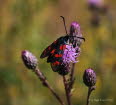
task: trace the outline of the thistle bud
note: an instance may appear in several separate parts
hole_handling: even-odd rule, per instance
[[[86,40],[82,37],[82,33],[81,32],[79,23],[75,22],[72,22],[70,27],[70,31],[69,35],[74,37],[71,39],[70,40],[74,47],[75,46],[80,46],[83,40],[85,41]]]
[[[70,35],[74,36],[79,35],[80,35],[80,25],[76,22],[72,22],[70,28]]]
[[[96,74],[95,73],[92,69],[88,68],[90,69],[86,69],[83,76],[83,82],[84,82],[86,86],[91,87],[95,85],[96,83]]]
[[[22,59],[25,65],[28,69],[35,69],[38,63],[38,61],[36,57],[30,52],[26,50],[22,51],[22,56],[21,54],[22,58]]]

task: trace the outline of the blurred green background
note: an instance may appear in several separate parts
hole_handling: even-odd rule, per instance
[[[92,94],[90,98],[91,99],[90,104],[93,105],[115,105],[116,91],[116,87],[115,83],[116,77],[116,51],[115,53],[116,47],[116,20],[115,22],[116,16],[116,0],[105,0],[108,5],[110,14],[112,17],[112,21],[107,18],[107,16],[103,15],[100,16],[101,20],[100,22],[101,24],[97,27],[91,26],[90,21],[91,17],[91,13],[88,9],[86,0],[25,0],[0,0],[0,50],[1,48],[0,55],[0,105],[59,105],[58,101],[54,98],[47,88],[43,87],[38,79],[31,70],[26,69],[26,68],[22,62],[21,55],[21,51],[26,49],[30,51],[38,57],[39,61],[39,67],[44,74],[45,74],[47,78],[50,83],[54,88],[61,96],[61,97],[65,99],[65,95],[61,76],[51,70],[50,65],[46,63],[46,59],[40,59],[39,57],[42,51],[51,43],[59,37],[66,34],[65,33],[62,21],[60,17],[62,15],[66,18],[66,22],[68,30],[71,22],[74,21],[78,21],[81,27],[81,31],[86,40],[81,47],[81,54],[79,58],[79,62],[77,63],[75,68],[76,70],[75,74],[76,78],[76,81],[74,86],[74,90],[72,98],[73,105],[85,105],[86,101],[87,91],[87,87],[83,83],[82,77],[84,70],[90,67],[94,69],[97,75],[97,79],[96,90]]]

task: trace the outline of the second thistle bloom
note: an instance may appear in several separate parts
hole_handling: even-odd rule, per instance
[[[102,14],[106,14],[108,11],[108,7],[105,3],[104,0],[88,0],[88,5],[90,10],[94,12],[97,12]]]
[[[94,11],[92,10],[98,10],[103,6],[104,2],[104,0],[88,0],[88,2],[90,10]]]

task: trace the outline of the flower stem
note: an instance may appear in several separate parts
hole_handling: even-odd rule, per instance
[[[63,76],[63,81],[65,89],[66,96],[68,105],[72,105],[71,102],[71,98],[70,100],[71,96],[70,98],[70,93],[67,81],[65,76]]]
[[[34,71],[35,73],[39,78],[43,85],[49,89],[53,95],[54,95],[61,105],[64,105],[64,103],[59,96],[54,90],[46,79],[46,78],[37,67]]]
[[[90,86],[88,89],[87,101],[86,105],[89,105],[89,99],[91,92]]]
[[[74,82],[75,78],[74,79],[74,74],[75,62],[74,64],[73,62],[72,67],[70,75],[70,79],[69,90],[69,91],[71,95],[71,90],[73,87]]]
[[[89,105],[89,98],[91,94],[92,91],[95,90],[96,87],[94,86],[90,87],[88,87],[88,92],[86,105]]]

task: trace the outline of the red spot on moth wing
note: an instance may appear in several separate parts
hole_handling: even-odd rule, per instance
[[[62,50],[64,50],[66,47],[66,45],[61,45],[59,49]]]
[[[58,57],[62,57],[62,54],[56,54],[53,56]]]
[[[51,52],[52,55],[54,53],[56,49],[53,49]]]
[[[50,47],[49,45],[48,50],[51,50],[51,46]]]
[[[57,72],[58,68],[57,70],[58,65],[56,66],[52,64],[54,63],[51,63],[51,67],[54,72]]]
[[[57,61],[54,61],[56,62],[52,63],[54,66],[59,65],[61,63]]]

